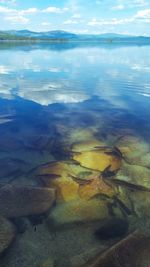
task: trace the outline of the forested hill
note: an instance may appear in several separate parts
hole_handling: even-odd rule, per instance
[[[111,43],[112,42],[133,42],[150,43],[150,37],[138,36],[130,36],[113,33],[97,34],[98,35],[90,34],[76,34],[64,31],[59,31],[61,30],[55,31],[39,32],[35,32],[27,30],[21,30],[19,31],[12,30],[8,31],[0,31],[0,41],[36,41],[34,42],[42,41],[56,41],[60,42],[77,41],[92,41],[107,42]]]

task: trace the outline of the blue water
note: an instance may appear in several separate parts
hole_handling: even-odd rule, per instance
[[[66,108],[70,107],[77,112],[82,108],[88,107],[88,112],[92,111],[95,107],[95,101],[101,117],[101,110],[105,111],[111,115],[107,116],[108,124],[114,124],[111,114],[118,111],[118,127],[128,125],[132,128],[136,128],[140,134],[145,136],[145,138],[149,138],[149,119],[150,111],[149,107],[150,95],[150,56],[150,46],[113,46],[109,45],[105,46],[76,46],[75,48],[65,45],[62,49],[61,45],[54,46],[38,45],[36,46],[20,46],[4,47],[0,51],[0,97],[1,107],[0,111],[1,121],[1,128],[16,124],[15,118],[22,116],[22,111],[26,119],[30,121],[42,111],[52,110],[51,116],[55,116],[55,108],[53,112],[54,104],[61,104],[56,107],[61,109],[62,105]],[[14,119],[4,125],[4,116],[9,117],[13,116]],[[73,124],[82,122],[73,122],[75,115],[71,115]],[[42,116],[37,123],[44,123]],[[24,117],[20,118],[23,124]],[[88,125],[88,116],[86,119]],[[139,124],[142,126],[139,130]]]
[[[149,121],[150,115],[150,46],[121,45],[75,44],[40,45],[10,44],[0,44],[0,183],[8,183],[26,185],[41,186],[35,179],[35,170],[40,166],[51,161],[68,160],[72,142],[80,141],[70,137],[73,133],[81,130],[93,131],[95,138],[101,140],[111,147],[115,145],[117,140],[122,136],[130,134],[139,138],[148,146],[150,145],[150,125]],[[5,265],[8,259],[4,259],[4,266],[18,266],[12,256],[20,245],[16,242],[16,248],[10,252],[10,261]],[[34,261],[39,254],[37,251],[33,256],[31,262],[27,260],[23,266],[28,267],[33,266]],[[33,240],[33,244],[41,242],[41,250],[44,242],[39,233],[37,239]],[[68,253],[74,251],[78,254],[78,246],[73,242]],[[63,248],[63,237],[60,241],[60,252]],[[66,257],[63,250],[61,257]],[[31,235],[35,236],[34,229]],[[70,266],[65,263],[61,266]],[[23,251],[20,257],[24,257]],[[49,256],[45,253],[45,258]],[[83,140],[85,132],[83,131]],[[57,241],[55,245],[57,248]]]

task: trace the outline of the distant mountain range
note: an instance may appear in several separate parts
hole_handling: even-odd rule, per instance
[[[113,33],[97,34],[76,34],[64,31],[59,30],[43,32],[35,32],[27,30],[20,30],[18,31],[14,30],[11,30],[7,31],[0,31],[0,41],[4,41],[8,40],[9,41],[17,41],[15,40],[22,41],[36,41],[34,42],[41,41],[56,41],[60,42],[77,41],[91,41],[112,42],[150,42],[150,37],[138,36],[131,36]]]

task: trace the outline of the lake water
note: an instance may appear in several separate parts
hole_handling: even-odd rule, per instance
[[[107,235],[103,238],[96,236],[95,231],[104,224],[119,218],[129,227],[123,236],[138,228],[149,227],[150,157],[150,46],[81,44],[74,44],[30,45],[0,44],[0,176],[1,192],[9,184],[14,195],[11,199],[14,209],[12,213],[11,204],[6,204],[6,214],[2,211],[3,216],[11,219],[17,228],[16,238],[2,258],[2,267],[20,267],[36,267],[53,266],[49,261],[54,261],[57,267],[73,267],[80,266],[100,251],[107,248],[122,237],[121,233],[108,239]],[[42,192],[41,201],[38,196],[32,197],[29,204],[25,197],[23,205],[16,196],[16,188],[30,190],[32,195],[32,190],[55,188],[57,193],[54,205],[49,209],[44,209],[40,202],[46,201]],[[48,259],[49,265],[43,265]],[[111,224],[108,229],[111,233]],[[35,206],[34,197],[37,201]]]

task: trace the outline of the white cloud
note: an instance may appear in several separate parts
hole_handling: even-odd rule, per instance
[[[23,15],[27,14],[31,14],[35,13],[36,9],[37,8],[32,8],[25,10],[21,10],[13,9],[6,7],[0,6],[0,14],[4,15],[4,20],[9,21],[12,23],[18,23],[18,22],[22,24],[25,24],[29,22],[29,18],[28,18]]]
[[[63,13],[69,10],[67,9],[69,8],[59,8],[51,6],[50,6],[45,9],[38,9],[35,7],[30,8],[26,9],[18,10],[20,9],[12,9],[7,7],[1,6],[0,7],[0,13],[6,14],[7,13],[19,14],[24,15],[30,15],[38,13]]]
[[[98,20],[95,18],[92,19],[92,20],[88,22],[89,27],[90,26],[94,26],[98,25],[96,26],[112,25],[118,25],[128,23],[133,21],[135,19],[131,18],[121,19],[113,18],[110,20],[103,20],[105,19]]]
[[[75,20],[70,20],[72,19],[68,20],[67,20],[62,23],[64,24],[78,24],[79,22]]]
[[[53,13],[58,14],[66,12],[69,9],[67,8],[62,8],[62,9],[55,7],[49,7],[45,9],[37,9],[36,7],[32,7],[27,9],[22,9],[22,10],[11,8],[4,6],[0,6],[0,14],[3,15],[3,19],[10,22],[14,24],[17,23],[26,24],[30,21],[29,16],[39,13]],[[50,24],[45,23],[43,24],[42,22],[42,26],[50,26]],[[2,4],[2,1],[1,2]]]
[[[29,21],[29,19],[23,16],[19,15],[16,15],[12,16],[8,16],[4,18],[6,21],[10,21],[12,23],[18,23],[18,22],[22,24],[27,24]]]
[[[121,19],[113,18],[109,20],[106,20],[102,19],[98,20],[95,18],[94,18],[90,21],[88,23],[89,26],[96,26],[113,25],[122,25],[127,24],[133,22],[137,23],[141,21],[142,20],[147,23],[149,23],[150,21],[150,9],[146,9],[144,10],[140,10],[134,15],[128,18]]]
[[[110,9],[115,10],[122,10],[126,7],[122,4],[120,4],[115,6],[114,6]]]
[[[148,6],[149,5],[148,1],[142,0],[133,0],[134,1],[130,2],[130,5],[134,7],[141,7]]]
[[[37,9],[36,7],[32,7],[27,9],[22,9],[22,10],[1,6],[0,7],[0,14],[4,16],[4,20],[9,21],[12,23],[17,23],[26,24],[28,23],[30,19],[27,17],[38,13],[63,13],[67,11],[68,9],[69,8],[65,8],[61,9],[56,7],[49,7],[45,9]],[[43,26],[51,26],[47,24],[44,25],[43,23]]]
[[[146,20],[150,21],[150,9],[144,9],[146,10],[142,10],[138,11],[135,17],[135,18],[139,19]]]
[[[35,14],[39,12],[39,10],[35,7],[33,7],[25,10],[21,10],[20,13],[23,14]]]
[[[51,6],[50,6],[45,9],[41,10],[41,12],[46,13],[57,13],[55,14],[63,13],[69,10],[67,9],[69,8],[62,8],[62,9],[57,7]]]
[[[0,6],[0,13],[5,14],[15,12],[17,12],[17,10],[8,8],[6,7]]]
[[[149,6],[149,4],[147,0],[125,0],[127,1],[122,0],[118,0],[116,5],[112,6],[111,9],[114,10],[122,10],[126,8],[127,9],[138,8],[142,8],[143,6],[143,8],[147,6]]]

